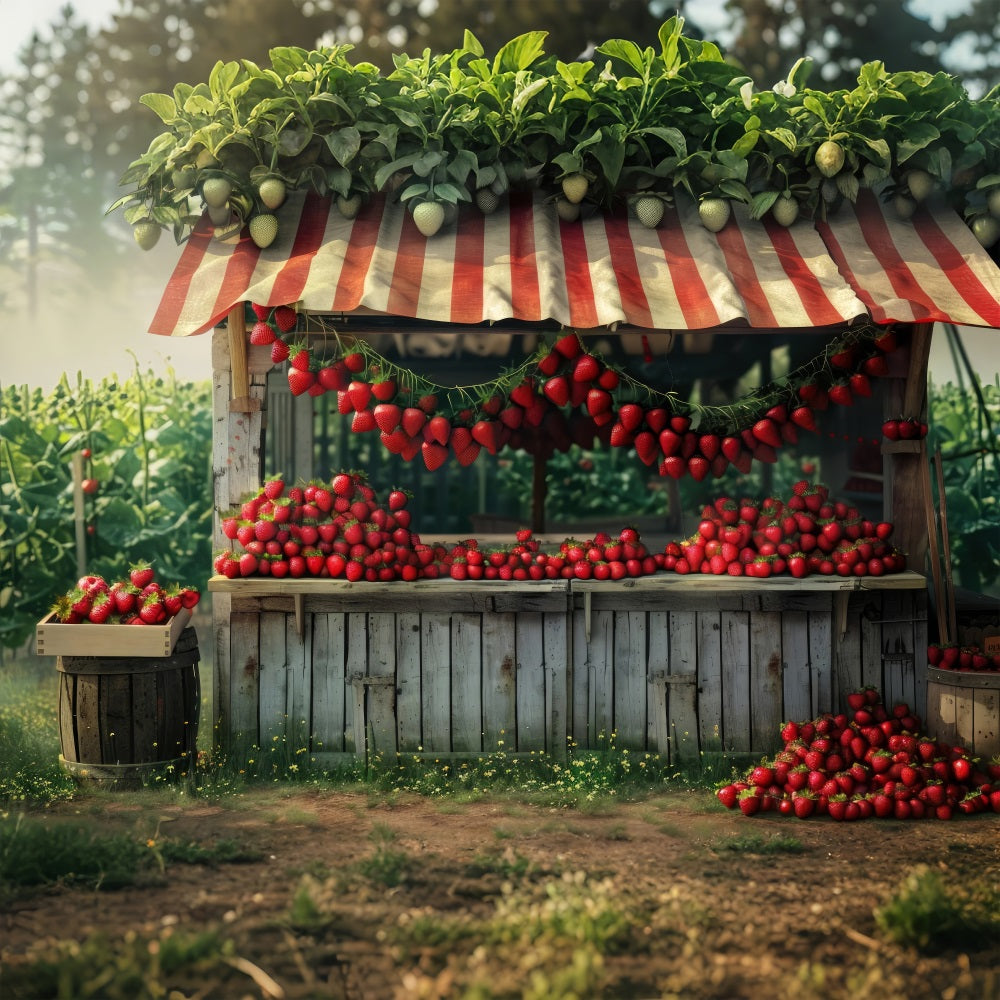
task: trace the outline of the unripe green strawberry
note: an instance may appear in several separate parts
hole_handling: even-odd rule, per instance
[[[983,247],[990,248],[1000,239],[1000,221],[990,215],[983,214],[975,217],[970,223],[970,227],[976,238]]]
[[[907,172],[905,179],[907,187],[913,200],[919,203],[929,197],[934,188],[934,180],[929,173],[921,169],[913,169]]]
[[[175,190],[179,191],[190,190],[196,185],[198,176],[197,170],[191,167],[187,167],[174,170],[171,175],[171,183]]]
[[[843,167],[845,160],[845,152],[838,142],[831,140],[827,140],[820,145],[816,151],[814,161],[821,174],[827,178],[835,176]]]
[[[563,221],[571,222],[575,221],[579,218],[580,212],[579,206],[565,198],[560,197],[556,199],[556,205],[557,213]]]
[[[996,219],[1000,219],[1000,184],[988,190],[987,197],[987,207],[990,214]]]
[[[220,167],[220,162],[208,149],[203,147],[197,155],[195,163],[196,168],[200,170],[215,168]]]
[[[265,207],[272,209],[276,209],[284,202],[286,195],[286,185],[282,179],[275,177],[269,177],[260,183],[258,191],[261,201]]]
[[[581,173],[575,173],[567,176],[562,179],[562,190],[567,200],[574,204],[579,204],[586,195],[589,187],[589,182],[586,176]]]
[[[911,218],[915,212],[917,205],[914,199],[902,194],[897,194],[893,200],[893,205],[898,217],[903,220],[907,220]]]
[[[636,200],[635,209],[636,215],[642,225],[648,228],[656,228],[662,219],[664,211],[664,202],[657,196],[643,196]]]
[[[362,202],[362,196],[358,193],[354,193],[348,197],[338,196],[336,203],[339,211],[344,218],[348,219],[352,219],[356,217],[360,210]]]
[[[497,208],[499,204],[499,196],[489,187],[478,188],[475,194],[475,201],[481,212],[486,215],[493,213]]]
[[[160,237],[161,231],[160,227],[155,223],[150,220],[144,220],[136,223],[133,228],[133,235],[136,242],[142,250],[148,251],[152,249],[157,243]]]
[[[704,198],[699,205],[699,215],[704,226],[712,232],[718,232],[722,230],[729,220],[731,213],[730,203],[726,199],[718,198]]]
[[[202,197],[206,205],[211,208],[220,208],[226,204],[232,191],[232,186],[226,178],[219,176],[211,176],[202,183]]]
[[[775,201],[771,210],[773,218],[781,225],[787,227],[791,226],[797,220],[799,213],[799,206],[798,202],[795,198],[783,196],[779,196]]]
[[[261,214],[253,217],[249,223],[249,229],[250,235],[256,245],[262,249],[268,247],[277,236],[278,226],[277,218],[271,214]]]
[[[436,202],[422,202],[413,208],[413,219],[419,231],[426,237],[433,236],[442,226],[445,215],[444,205]]]

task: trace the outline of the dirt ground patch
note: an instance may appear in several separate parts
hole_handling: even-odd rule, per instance
[[[104,830],[132,831],[154,843],[238,841],[256,860],[214,865],[171,863],[154,885],[104,892],[57,888],[19,898],[0,909],[0,996],[4,972],[22,967],[34,949],[101,933],[112,945],[134,935],[161,943],[172,935],[216,928],[231,943],[230,961],[206,978],[182,971],[168,984],[179,997],[314,997],[406,1000],[452,997],[632,997],[636,998],[891,997],[983,1000],[1000,996],[1000,942],[975,940],[936,954],[894,945],[877,927],[873,912],[918,865],[929,865],[949,887],[1000,886],[1000,824],[994,814],[940,821],[804,822],[768,814],[750,819],[720,808],[709,793],[671,793],[583,812],[500,800],[467,802],[335,792],[264,791],[209,804],[198,800],[162,807],[146,796],[85,798],[46,810],[49,819],[94,822]]]

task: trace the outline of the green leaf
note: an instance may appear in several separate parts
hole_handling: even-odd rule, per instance
[[[763,217],[766,213],[773,205],[782,192],[773,190],[755,194],[750,204],[750,214],[751,218],[757,220]]]
[[[173,124],[178,118],[178,106],[170,95],[159,93],[149,93],[141,96],[139,101],[158,115],[163,122],[168,125]]]
[[[355,126],[348,126],[333,132],[327,133],[324,138],[327,147],[340,165],[345,166],[350,163],[359,151],[361,144],[361,134]]]
[[[544,31],[532,31],[516,37],[500,48],[494,61],[493,68],[494,75],[506,72],[514,72],[526,69],[544,54],[543,44],[548,33]]]
[[[928,121],[910,120],[906,125],[902,138],[897,142],[896,149],[897,163],[904,163],[917,152],[925,148],[932,142],[940,137],[940,130]]]
[[[652,50],[648,50],[645,54],[634,42],[623,39],[612,39],[598,46],[596,51],[602,54],[622,61],[637,72],[641,77],[646,75],[649,70],[649,63],[652,58]]]

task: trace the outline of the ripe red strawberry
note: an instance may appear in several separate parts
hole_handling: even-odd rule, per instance
[[[673,455],[665,458],[660,465],[660,475],[668,475],[677,480],[681,479],[687,471],[688,465],[683,458],[678,455]]]
[[[853,396],[868,397],[872,396],[872,391],[868,377],[863,373],[858,372],[851,375],[849,379],[850,390]]]
[[[635,437],[633,445],[640,460],[647,465],[651,465],[655,462],[659,448],[658,442],[656,436],[650,431],[641,431],[635,435]]]
[[[721,441],[717,434],[706,433],[700,435],[697,440],[697,445],[698,449],[703,456],[710,461],[712,460],[720,453]]]
[[[741,811],[744,815],[749,816],[755,815],[760,809],[761,805],[761,800],[752,789],[747,788],[740,792],[738,798],[738,804]]]
[[[850,387],[845,383],[836,383],[829,388],[828,392],[828,396],[831,402],[845,406],[852,405],[853,401],[853,397]]]
[[[543,391],[545,395],[553,405],[560,407],[567,405],[569,403],[570,395],[569,383],[565,375],[557,375],[547,380],[543,386]]]
[[[782,438],[777,426],[773,420],[767,416],[757,421],[752,428],[752,433],[754,437],[758,441],[776,448],[781,447],[782,443]]]
[[[794,815],[800,819],[806,819],[815,813],[817,805],[817,799],[814,793],[803,790],[795,793],[792,800]]]
[[[144,600],[139,612],[139,616],[145,624],[159,624],[166,620],[167,615],[162,595],[158,591],[148,595]]]
[[[273,318],[276,325],[281,332],[285,333],[289,332],[295,328],[297,321],[297,314],[294,309],[286,305],[282,305],[274,308]]]
[[[298,396],[309,391],[315,383],[316,377],[313,372],[296,368],[290,368],[288,372],[288,381],[290,390],[293,395]]]
[[[599,361],[590,354],[584,353],[578,357],[573,367],[572,380],[578,382],[592,382],[599,377],[602,367]]]
[[[272,327],[266,322],[258,321],[252,328],[249,339],[250,344],[257,346],[266,346],[274,343],[276,339],[276,335]]]
[[[286,360],[289,356],[289,346],[286,341],[279,339],[275,339],[271,346],[271,359],[274,364],[279,364]]]
[[[868,357],[862,364],[862,369],[865,374],[871,377],[881,377],[887,375],[889,370],[888,365],[883,355],[879,354]]]
[[[289,363],[291,368],[303,371],[309,370],[311,366],[311,355],[309,350],[303,346],[298,346],[289,349]]]
[[[731,809],[735,808],[737,804],[740,790],[736,785],[731,783],[721,787],[716,791],[716,795],[719,800],[726,808]]]
[[[116,603],[110,592],[103,592],[95,595],[89,611],[86,616],[90,622],[96,624],[103,624],[107,622],[109,618],[116,608]]]
[[[900,436],[900,431],[899,420],[891,419],[882,423],[882,433],[888,440],[899,440]]]
[[[373,416],[376,424],[383,433],[390,434],[399,426],[402,415],[402,409],[394,403],[380,402],[373,408]]]
[[[154,571],[152,566],[149,562],[141,561],[132,565],[129,569],[129,578],[132,584],[141,591],[153,581],[154,577]]]
[[[571,333],[563,336],[557,340],[553,346],[564,358],[571,360],[580,355],[583,349],[582,343],[576,333]]]
[[[200,602],[200,592],[196,587],[190,586],[186,586],[181,589],[181,596],[182,606],[186,609],[191,610]]]
[[[619,408],[618,415],[618,420],[628,432],[635,432],[643,422],[644,414],[642,407],[635,403],[626,403]]]
[[[812,408],[804,405],[794,408],[790,415],[790,419],[794,424],[807,430],[816,431],[815,417]]]

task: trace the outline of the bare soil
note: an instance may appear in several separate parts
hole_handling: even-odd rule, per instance
[[[154,884],[110,892],[58,887],[24,896],[0,908],[0,995],[4,994],[2,969],[24,965],[33,949],[102,932],[112,944],[134,933],[162,943],[166,935],[217,928],[233,945],[229,962],[197,975],[182,970],[169,984],[178,997],[309,997],[390,1000],[455,997],[757,998],[860,997],[977,1000],[1000,997],[1000,941],[970,940],[935,954],[892,944],[875,923],[874,911],[919,864],[934,868],[948,887],[1000,886],[1000,817],[990,814],[939,822],[793,820],[772,814],[748,818],[722,809],[709,793],[674,792],[588,811],[545,808],[502,799],[475,802],[280,790],[250,793],[214,804],[196,800],[164,807],[148,796],[99,796],[49,808],[47,818],[93,822],[96,829],[130,831],[155,843],[237,841],[256,859],[215,865],[171,863]],[[626,918],[607,945],[588,949],[584,933],[530,930],[531,919],[574,893]],[[295,908],[296,893],[311,900],[311,909]]]

